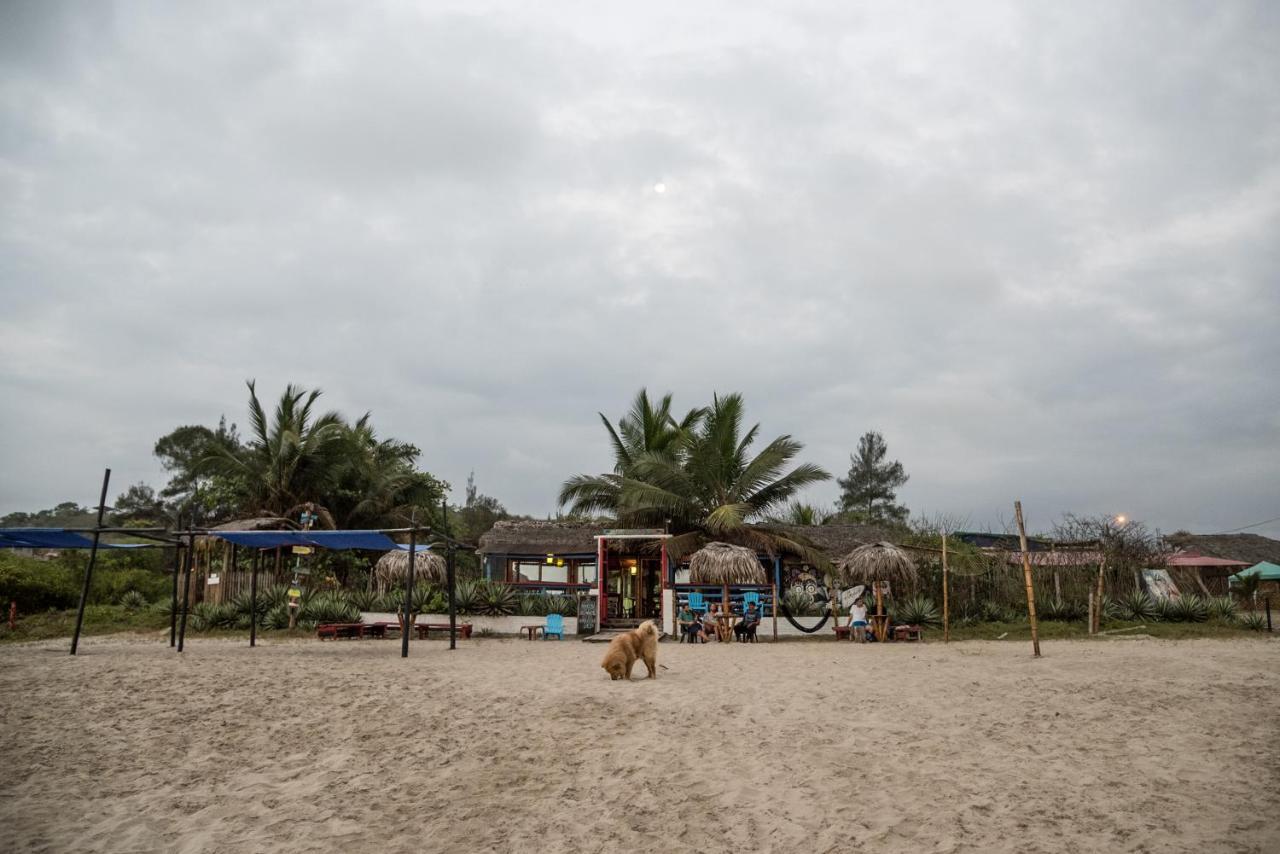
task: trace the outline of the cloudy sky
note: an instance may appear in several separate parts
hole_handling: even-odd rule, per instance
[[[95,498],[102,467],[113,467],[114,494],[135,481],[165,482],[151,445],[178,424],[244,420],[247,377],[271,398],[290,381],[323,388],[327,404],[353,415],[370,409],[381,432],[420,444],[425,467],[461,487],[469,471],[513,511],[546,514],[564,477],[609,465],[597,411],[619,416],[642,385],[692,408],[719,391],[741,391],[766,435],[791,433],[806,443],[805,457],[842,475],[860,433],[878,428],[912,477],[900,495],[911,508],[998,526],[1020,497],[1035,528],[1064,512],[1123,512],[1167,530],[1220,531],[1280,515],[1280,10],[1275,3],[902,3],[650,4],[631,14],[601,3],[30,3],[0,5],[0,514]],[[806,496],[824,504],[837,495],[834,482]],[[1280,535],[1279,522],[1251,530]]]

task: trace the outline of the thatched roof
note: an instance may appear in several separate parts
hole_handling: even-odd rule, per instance
[[[384,592],[388,589],[406,581],[409,563],[409,551],[396,549],[383,554],[376,563],[374,569],[374,577],[380,591]],[[415,581],[431,581],[442,584],[447,581],[445,561],[440,555],[420,549],[416,552],[414,563]]]
[[[836,571],[845,584],[871,584],[881,581],[888,581],[894,585],[915,582],[917,575],[915,564],[904,550],[888,542],[880,542],[857,547],[836,563]]]
[[[830,560],[835,561],[847,554],[860,545],[888,540],[890,536],[888,531],[878,526],[855,524],[833,524],[817,526],[782,525],[769,525],[768,527],[785,533],[798,541],[811,543]]]
[[[480,537],[478,551],[482,554],[533,555],[556,554],[578,554],[593,553],[597,550],[595,536],[604,533],[608,523],[597,521],[563,521],[505,520],[497,522],[492,529]]]
[[[1167,537],[1168,542],[1176,546],[1205,556],[1243,561],[1251,565],[1263,561],[1280,563],[1280,541],[1259,535],[1238,533],[1234,534],[1191,535],[1172,535]]]
[[[767,577],[755,551],[749,548],[713,541],[696,552],[689,558],[690,582],[697,584],[767,584]]]

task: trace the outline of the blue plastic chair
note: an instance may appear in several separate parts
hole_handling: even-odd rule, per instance
[[[563,636],[564,628],[563,623],[564,617],[559,614],[548,614],[543,634],[544,641],[553,635],[559,640],[563,640]]]
[[[704,612],[707,610],[703,594],[700,592],[690,592],[688,595],[688,605],[690,609],[695,612]]]
[[[755,591],[747,591],[743,593],[742,604],[744,614],[751,603],[755,603],[757,607],[757,611],[762,613],[761,596],[759,592]]]

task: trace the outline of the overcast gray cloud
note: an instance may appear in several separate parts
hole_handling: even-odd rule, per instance
[[[860,433],[879,428],[913,477],[901,494],[911,508],[996,524],[1021,497],[1036,527],[1064,512],[1125,512],[1166,529],[1222,530],[1280,515],[1280,98],[1280,18],[1273,3],[871,4],[667,5],[627,14],[602,4],[17,3],[0,9],[0,513],[93,498],[101,467],[112,466],[117,484],[165,480],[150,452],[154,439],[180,424],[243,419],[246,377],[272,396],[288,381],[324,387],[328,404],[354,415],[372,409],[379,429],[422,446],[425,467],[460,486],[468,471],[516,512],[548,513],[564,476],[608,467],[608,450],[594,412],[620,414],[641,385],[697,406],[715,391],[741,390],[767,435],[789,432],[807,443],[806,457],[842,474]],[[833,483],[808,497],[832,501]]]

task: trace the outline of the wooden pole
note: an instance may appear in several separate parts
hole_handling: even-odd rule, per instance
[[[179,581],[182,565],[182,549],[180,541],[175,547],[171,601],[170,633],[169,642],[170,647],[174,647],[176,643]],[[180,515],[176,520],[176,525],[180,528]]]
[[[410,532],[410,545],[408,567],[406,575],[406,584],[402,609],[404,620],[401,634],[402,646],[401,657],[407,659],[409,652],[410,634],[413,630],[415,616],[412,612],[412,600],[416,553],[417,531],[415,519],[413,528]]]
[[[447,500],[442,497],[442,527],[447,538],[446,575],[449,615],[450,635],[450,650],[456,650],[457,628],[456,601],[455,595],[456,581],[455,547],[448,524],[448,513]]]
[[[942,562],[943,606],[944,643],[950,641],[949,604],[949,575],[948,552],[947,548],[948,542],[947,532],[944,530],[942,534]]]
[[[776,583],[772,585],[772,620],[773,640],[776,642],[778,638],[777,609],[778,611],[778,587]]]
[[[252,563],[250,587],[251,601],[251,623],[250,646],[256,648],[256,642],[258,611],[258,600],[257,591],[259,570],[262,562],[262,549],[256,549]]]
[[[183,587],[183,596],[177,646],[177,650],[180,654],[184,650],[185,636],[188,614],[190,607],[191,581],[193,572],[194,552],[194,534],[188,533],[188,541],[185,556],[186,572]]]
[[[1015,514],[1019,532],[1021,552],[1032,641],[1033,645],[1033,657],[1041,657],[1038,635],[1038,629],[1033,582],[1022,509],[1020,501],[1015,501]]]
[[[1101,557],[1099,564],[1099,568],[1095,595],[1096,603],[1094,614],[1095,626],[1095,632],[1100,631],[1102,603],[1104,592],[1104,574],[1106,562],[1106,555],[1104,551]]]
[[[93,534],[93,539],[88,563],[86,567],[70,651],[71,656],[76,654],[93,573],[100,541],[100,530],[103,526],[106,499],[109,485],[111,470],[105,469],[97,515],[96,529]]]

